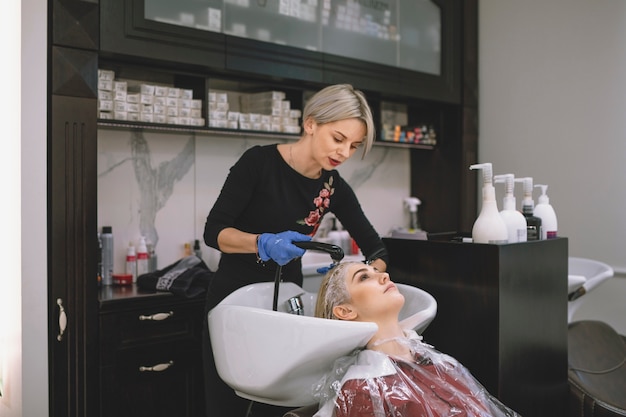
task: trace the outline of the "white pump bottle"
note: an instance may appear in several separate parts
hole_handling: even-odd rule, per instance
[[[404,199],[405,206],[409,209],[410,217],[409,233],[413,233],[421,229],[418,218],[418,206],[421,205],[421,201],[416,197],[408,197]]]
[[[534,209],[534,216],[541,218],[541,240],[556,238],[557,236],[557,231],[558,227],[556,214],[552,206],[549,202],[549,198],[546,193],[547,191],[548,185],[538,184],[534,188],[541,188],[542,193],[538,199],[538,203]]]
[[[501,216],[507,226],[509,243],[526,242],[527,240],[527,227],[526,220],[522,214],[516,210],[516,200],[514,194],[514,189],[515,179],[514,174],[504,174],[494,176],[494,183],[505,183],[505,195],[503,198],[503,210],[499,211]]]
[[[472,238],[474,243],[483,243],[500,244],[508,242],[508,231],[506,225],[498,211],[495,195],[495,189],[492,183],[492,163],[472,164],[469,169],[482,169],[483,184],[482,191],[482,195],[483,199],[481,211],[473,226],[472,233]]]

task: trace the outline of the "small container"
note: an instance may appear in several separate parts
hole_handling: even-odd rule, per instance
[[[102,251],[102,285],[112,285],[112,276],[114,268],[113,253],[113,243],[112,226],[103,226],[101,235]]]
[[[142,236],[139,243],[137,250],[137,277],[138,277],[149,272],[148,263],[149,256],[146,244],[146,239]]]
[[[131,241],[128,247],[127,251],[126,260],[126,274],[132,275],[132,281],[136,283],[137,265],[137,260],[135,248]]]
[[[115,285],[132,285],[133,281],[133,275],[131,274],[113,274],[112,277],[114,286]]]

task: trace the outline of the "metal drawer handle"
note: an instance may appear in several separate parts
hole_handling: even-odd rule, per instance
[[[161,372],[166,370],[172,366],[173,366],[174,362],[172,361],[167,362],[169,363],[163,363],[155,365],[150,367],[142,366],[139,367],[139,371],[142,372]]]
[[[62,303],[63,302],[61,298],[57,298],[57,303],[59,307],[59,315],[58,319],[59,325],[59,334],[57,335],[57,339],[59,342],[63,340],[63,335],[66,329],[68,320],[63,306]]]
[[[158,313],[151,315],[145,316],[147,315],[141,315],[139,316],[139,320],[144,321],[144,320],[157,321],[161,321],[166,319],[174,315],[174,311],[171,311],[167,313]]]

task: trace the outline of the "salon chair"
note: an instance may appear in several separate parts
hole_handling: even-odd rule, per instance
[[[592,320],[584,320],[570,323],[568,327],[568,369],[569,391],[569,417],[603,417],[626,416],[626,337],[617,333],[613,328],[604,322]]]

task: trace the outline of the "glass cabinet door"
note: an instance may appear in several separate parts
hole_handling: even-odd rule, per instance
[[[177,0],[145,0],[145,19],[246,38],[304,49],[436,75],[441,75],[441,10],[432,0]]]

